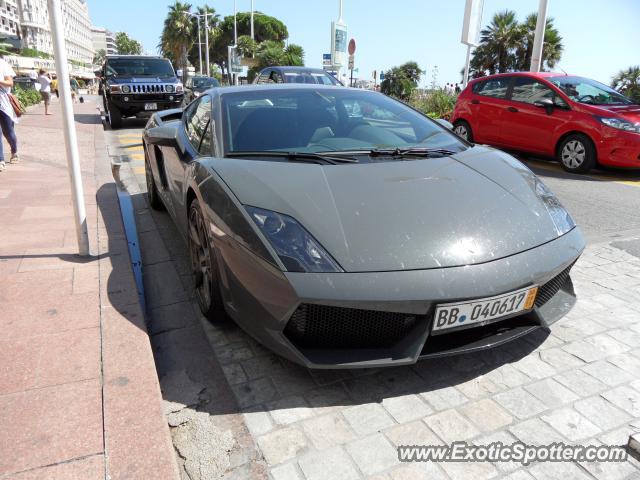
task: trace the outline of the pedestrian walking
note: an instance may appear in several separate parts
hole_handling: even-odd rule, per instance
[[[40,91],[41,96],[44,102],[45,110],[45,115],[50,115],[52,114],[48,111],[50,103],[51,93],[51,85],[52,81],[49,74],[43,69],[40,69],[39,74],[38,81],[41,86]]]
[[[455,93],[456,95],[461,93],[461,88],[457,82],[455,85]]]
[[[19,161],[17,139],[14,127],[17,117],[9,97],[13,83],[13,79],[16,75],[12,67],[2,58],[0,58],[0,127],[2,135],[6,138],[10,146],[11,152],[9,163],[16,163]],[[3,142],[0,140],[0,171],[5,169],[4,151]]]
[[[78,98],[79,84],[75,78],[71,76],[70,80],[70,84],[72,92],[71,91],[72,97],[72,99],[74,103],[76,102]]]
[[[56,75],[53,75],[53,77],[51,83],[51,89],[55,94],[58,99],[59,99],[59,93],[58,84],[58,80]]]

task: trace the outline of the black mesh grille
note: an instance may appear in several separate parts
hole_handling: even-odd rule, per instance
[[[302,304],[291,317],[284,332],[291,341],[300,347],[307,348],[381,348],[390,347],[406,336],[415,325],[420,317],[410,314],[367,310],[308,304]]]
[[[555,277],[550,280],[539,288],[539,289],[535,303],[535,307],[540,307],[550,300],[564,285],[569,277],[569,274],[573,264],[572,264]]]

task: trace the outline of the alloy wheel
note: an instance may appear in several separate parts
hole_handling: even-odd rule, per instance
[[[195,283],[196,294],[202,309],[206,311],[211,308],[212,298],[211,294],[212,290],[213,278],[211,251],[201,214],[198,208],[192,207],[189,218],[189,241],[191,265]]]
[[[584,145],[578,140],[571,140],[565,144],[562,150],[561,154],[561,158],[562,162],[567,168],[572,169],[576,169],[580,167],[585,160],[586,156],[586,150]]]
[[[463,125],[457,125],[454,129],[454,133],[465,140],[468,140],[468,132],[465,126]]]

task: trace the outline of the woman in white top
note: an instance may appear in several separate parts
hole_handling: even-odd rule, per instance
[[[39,74],[38,81],[41,87],[40,90],[40,94],[44,102],[45,110],[45,115],[49,115],[51,114],[48,110],[50,104],[51,94],[51,79],[44,69],[40,69]]]
[[[7,140],[11,149],[11,155],[9,163],[17,163],[19,159],[17,149],[17,138],[15,132],[14,126],[17,120],[17,117],[9,99],[9,95],[14,82],[13,79],[16,75],[13,69],[4,59],[0,58],[0,132]],[[0,139],[0,171],[4,170],[5,166],[3,145]]]

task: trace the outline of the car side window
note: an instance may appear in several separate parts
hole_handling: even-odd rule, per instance
[[[488,79],[484,81],[476,83],[473,88],[473,93],[484,96],[496,98],[506,99],[506,97],[511,77],[499,77],[497,78]]]
[[[197,107],[204,97],[201,97],[188,105],[184,111],[182,119],[183,120],[185,131],[188,138],[191,134],[191,121],[196,112]]]
[[[199,151],[200,149],[200,143],[209,123],[211,115],[211,97],[208,95],[203,95],[200,99],[191,118],[187,121],[189,122],[189,127],[187,131],[187,137],[194,148]]]
[[[512,101],[520,102],[529,104],[533,104],[537,101],[545,99],[549,99],[556,103],[556,93],[550,88],[532,78],[524,77],[516,77],[514,81],[511,98]]]

